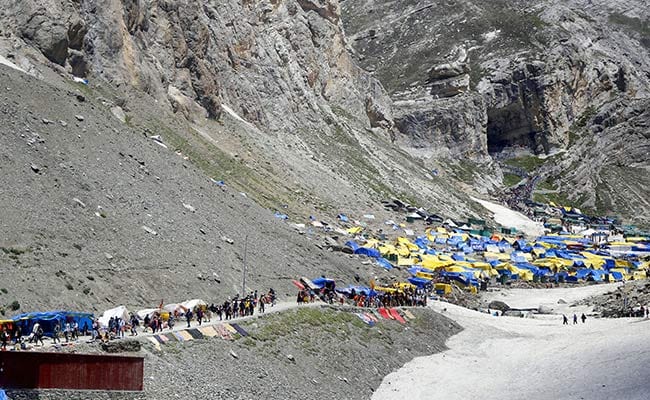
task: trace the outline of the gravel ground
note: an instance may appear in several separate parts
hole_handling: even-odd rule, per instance
[[[594,311],[599,313],[604,317],[628,317],[642,306],[646,307],[650,306],[650,282],[646,281],[631,281],[617,287],[616,289],[601,295],[593,296],[579,302],[580,305],[590,305],[594,307]]]
[[[145,132],[122,123],[111,114],[111,104],[98,88],[70,84],[68,89],[55,87],[4,66],[0,66],[0,266],[0,308],[4,306],[8,314],[60,308],[99,313],[122,303],[133,310],[157,306],[163,298],[167,304],[200,297],[210,302],[222,301],[240,292],[245,258],[247,269],[247,291],[275,289],[281,299],[296,294],[291,279],[324,275],[335,278],[342,284],[353,283],[355,273],[366,282],[381,269],[339,252],[329,252],[318,235],[300,235],[285,222],[229,186],[221,189],[188,160],[148,138],[157,132]],[[21,304],[17,311],[7,307],[14,302]],[[138,97],[128,103],[137,109]]]
[[[304,399],[305,394],[325,399],[369,399],[386,375],[400,368],[415,357],[429,355],[446,350],[445,341],[462,329],[457,323],[427,308],[407,308],[416,317],[403,325],[393,320],[381,320],[373,326],[366,325],[353,313],[367,310],[343,306],[313,305],[287,306],[280,312],[274,312],[251,318],[241,318],[236,321],[249,333],[248,337],[234,336],[234,340],[229,341],[218,338],[208,338],[181,343],[172,340],[157,349],[142,335],[135,339],[142,345],[140,352],[130,353],[145,356],[145,391],[132,399],[190,398],[249,399],[264,398],[274,400]],[[89,352],[103,352],[98,344],[82,343],[62,351]],[[134,340],[130,338],[124,341],[115,340],[110,343],[125,348]]]

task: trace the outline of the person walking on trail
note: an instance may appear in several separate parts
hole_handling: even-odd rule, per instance
[[[44,332],[41,326],[37,322],[38,327],[35,334],[35,345],[38,345],[39,340],[41,344],[41,346],[44,346],[43,337],[44,336]]]
[[[586,319],[587,319],[586,315],[583,313],[581,316],[582,323],[584,324]]]
[[[578,319],[577,314],[574,314],[573,317],[573,324],[577,324],[578,323]]]
[[[190,310],[189,309],[186,313],[186,315],[187,327],[190,328],[190,324],[192,317],[192,311]]]
[[[567,325],[568,324],[568,320],[567,316],[563,314],[563,325]]]
[[[71,325],[69,322],[66,322],[64,326],[64,336],[67,344],[70,341],[71,331],[72,330]]]
[[[9,342],[10,338],[9,333],[8,335],[7,329],[5,326],[0,333],[1,349],[1,350],[6,351],[8,342]]]
[[[60,337],[61,329],[60,324],[57,322],[56,322],[53,329],[52,339],[54,344],[59,343],[60,343]]]

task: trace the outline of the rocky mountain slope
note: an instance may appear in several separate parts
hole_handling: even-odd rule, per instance
[[[467,194],[503,192],[501,160],[506,154],[539,154],[530,173],[539,177],[541,195],[598,211],[619,213],[635,222],[647,223],[649,53],[646,9],[641,2],[549,1],[532,4],[512,0],[484,3],[469,1],[273,0],[266,2],[159,0],[10,0],[0,11],[0,64],[1,97],[0,131],[2,228],[0,262],[7,278],[1,302],[21,301],[27,308],[72,305],[97,309],[131,296],[133,305],[157,304],[160,298],[233,295],[240,285],[246,235],[252,288],[273,285],[290,293],[289,277],[326,274],[351,283],[356,273],[366,281],[379,272],[374,268],[321,250],[316,236],[300,236],[272,216],[277,209],[294,222],[306,222],[309,215],[330,220],[338,213],[374,213],[379,221],[390,218],[379,201],[396,197],[449,217],[488,216]]]
[[[648,116],[645,112],[650,91],[649,16],[646,2],[609,2],[594,0],[528,2],[516,1],[404,1],[348,0],[343,3],[343,18],[345,30],[353,45],[356,59],[384,84],[394,102],[393,114],[399,143],[413,154],[427,158],[460,158],[484,162],[490,155],[497,159],[513,154],[549,155],[561,152],[559,156],[540,160],[554,160],[533,174],[544,176],[553,199],[598,212],[618,213],[637,223],[648,223],[647,185],[641,185],[648,177]]]
[[[429,168],[392,144],[388,99],[380,84],[355,64],[347,53],[337,1],[215,2],[163,1],[9,1],[1,11],[0,62],[12,67],[0,67],[3,112],[0,118],[3,190],[0,199],[3,209],[0,261],[6,278],[1,304],[20,303],[23,309],[71,307],[99,310],[121,302],[137,307],[194,297],[219,300],[240,292],[245,246],[249,271],[248,290],[272,287],[290,294],[290,278],[324,274],[352,284],[355,274],[365,282],[382,271],[340,255],[331,255],[315,245],[319,238],[302,237],[272,216],[275,209],[289,215],[293,222],[306,222],[309,215],[328,220],[340,212],[382,214],[380,199],[403,197],[442,214],[457,217],[482,213],[451,180],[432,176]],[[213,182],[225,181],[225,190]]]

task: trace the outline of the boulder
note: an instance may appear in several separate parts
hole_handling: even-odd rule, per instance
[[[100,347],[104,351],[108,353],[138,352],[141,350],[141,342],[134,340],[121,340],[119,341],[110,341],[105,343],[101,343]]]
[[[488,304],[488,308],[498,310],[504,312],[508,311],[510,308],[505,302],[494,300]]]

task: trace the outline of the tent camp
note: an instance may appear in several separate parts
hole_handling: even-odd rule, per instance
[[[109,322],[111,317],[116,318],[120,318],[125,321],[129,321],[129,313],[128,309],[124,306],[118,306],[118,307],[104,311],[103,315],[98,319],[99,322],[102,327],[108,327]]]

